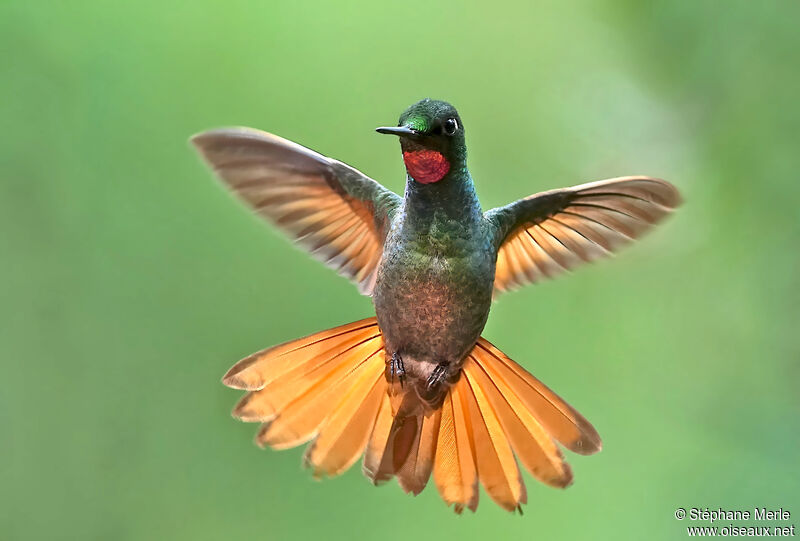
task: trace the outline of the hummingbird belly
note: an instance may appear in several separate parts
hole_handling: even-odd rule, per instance
[[[465,357],[475,344],[487,320],[492,297],[495,261],[491,250],[479,248],[447,255],[422,253],[391,242],[384,253],[373,296],[377,319],[383,334],[387,351],[391,354],[398,353],[402,358],[408,378],[424,381],[438,364],[448,363],[451,374],[457,375]]]

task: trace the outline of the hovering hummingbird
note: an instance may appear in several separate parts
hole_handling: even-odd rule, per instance
[[[395,476],[403,490],[417,495],[432,475],[443,500],[457,511],[477,509],[479,480],[492,499],[508,511],[519,510],[528,497],[515,458],[540,482],[563,489],[573,478],[557,443],[574,452],[588,456],[601,450],[601,439],[591,424],[565,401],[481,336],[494,297],[501,292],[557,275],[576,266],[607,255],[647,231],[680,203],[678,191],[666,181],[642,176],[622,177],[539,193],[484,213],[466,163],[465,127],[455,108],[447,102],[423,99],[402,112],[397,126],[376,128],[379,133],[398,136],[407,173],[405,193],[402,198],[354,168],[272,134],[248,128],[217,129],[195,135],[191,141],[225,184],[256,212],[287,232],[298,244],[356,283],[361,292],[372,297],[376,316],[262,350],[238,362],[224,375],[223,384],[248,392],[233,410],[235,418],[262,423],[256,442],[283,450],[310,441],[303,460],[316,477],[340,475],[363,455],[363,472],[375,485]]]

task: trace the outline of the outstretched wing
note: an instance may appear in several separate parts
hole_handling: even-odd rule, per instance
[[[680,195],[674,186],[663,180],[645,177],[620,177],[532,195],[505,206],[488,211],[485,217],[495,225],[497,233],[495,242],[498,252],[495,280],[495,294],[546,278],[552,277],[579,264],[608,255],[649,230],[680,203]]]
[[[401,201],[399,197],[359,171],[343,163],[328,158],[302,146],[268,133],[248,128],[229,128],[208,131],[194,136],[192,141],[206,161],[230,189],[261,216],[276,224],[314,255],[356,283],[363,294],[371,294],[386,234],[394,211]]]

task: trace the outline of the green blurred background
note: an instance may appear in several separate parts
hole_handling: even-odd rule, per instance
[[[683,539],[687,523],[674,520],[674,508],[783,506],[800,518],[800,349],[799,344],[800,134],[800,3],[787,1],[563,2],[171,2],[38,2],[7,0],[0,3],[0,280],[2,371],[0,378],[0,538],[5,539],[450,539]],[[538,485],[528,475],[529,503],[522,518],[500,511],[484,493],[477,514],[457,517],[443,505],[432,485],[415,500],[393,484],[373,489],[356,467],[339,479],[316,483],[300,467],[301,450],[261,451],[251,443],[256,426],[239,423],[228,415],[239,394],[222,386],[219,378],[235,360],[257,349],[371,315],[370,299],[248,214],[217,185],[186,143],[191,133],[223,125],[252,125],[281,135],[354,165],[395,190],[403,190],[403,171],[396,141],[374,134],[373,127],[392,123],[407,105],[426,95],[452,101],[466,122],[472,172],[485,209],[546,189],[619,175],[647,174],[672,180],[687,202],[664,226],[616,258],[504,297],[494,307],[485,335],[585,413],[604,437],[604,452],[592,457],[569,456],[577,481],[565,492]]]

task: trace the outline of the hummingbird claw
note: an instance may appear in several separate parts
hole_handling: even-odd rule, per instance
[[[398,352],[394,352],[391,357],[389,364],[389,370],[391,378],[391,383],[395,383],[393,382],[396,374],[402,387],[404,386],[405,375],[405,371],[403,362],[402,358]]]
[[[427,380],[427,390],[430,391],[436,388],[440,385],[447,379],[447,374],[449,365],[450,364],[446,362],[442,362],[436,365]]]

